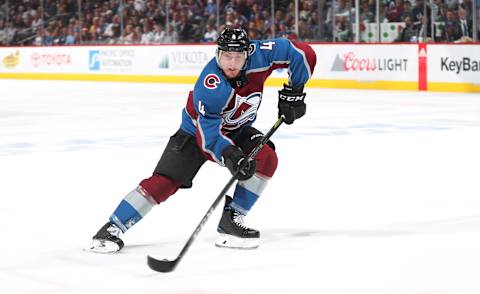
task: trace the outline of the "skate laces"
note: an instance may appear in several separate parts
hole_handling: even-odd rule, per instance
[[[243,229],[244,230],[250,230],[250,228],[246,227],[244,223],[244,215],[234,210],[233,213],[233,222]]]

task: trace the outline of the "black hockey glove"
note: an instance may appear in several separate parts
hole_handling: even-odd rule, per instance
[[[234,145],[231,145],[224,149],[222,153],[226,167],[228,168],[232,175],[238,174],[238,180],[246,180],[252,177],[256,170],[256,164],[255,160],[251,159],[247,162],[243,168],[241,168],[247,158],[247,157],[239,147]]]
[[[303,116],[306,112],[306,105],[304,102],[304,100],[306,93],[303,92],[303,86],[294,87],[284,84],[284,88],[279,91],[278,116],[284,116],[284,120],[286,124],[291,124],[297,119]]]

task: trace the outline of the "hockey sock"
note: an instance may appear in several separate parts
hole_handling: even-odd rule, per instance
[[[154,199],[149,196],[143,189],[143,188],[139,186],[128,194],[125,197],[120,203],[113,213],[110,217],[110,221],[116,225],[124,232],[126,231],[136,223],[142,219],[156,204]]]
[[[253,177],[245,181],[238,181],[230,207],[239,212],[246,215],[258,199],[262,193],[268,183],[268,179],[256,173]]]

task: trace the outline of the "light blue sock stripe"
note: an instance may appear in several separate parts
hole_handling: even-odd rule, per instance
[[[265,179],[260,177],[255,174],[254,176],[247,180],[243,181],[239,181],[238,184],[251,192],[256,194],[257,195],[261,195],[263,192],[269,181]]]
[[[232,208],[240,212],[245,215],[246,215],[258,199],[259,197],[260,196],[248,190],[241,185],[237,184],[234,194],[232,203],[230,205]]]
[[[143,195],[141,194],[139,190],[141,188],[136,188],[128,194],[126,196],[124,199],[126,201],[143,217],[152,209],[155,204],[150,201]]]

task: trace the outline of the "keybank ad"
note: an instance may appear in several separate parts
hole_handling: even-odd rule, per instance
[[[480,85],[480,45],[475,45],[471,44],[467,46],[465,45],[459,44],[457,45],[448,46],[442,45],[429,45],[427,55],[428,53],[428,80],[432,82],[446,82],[469,83],[477,85]]]

